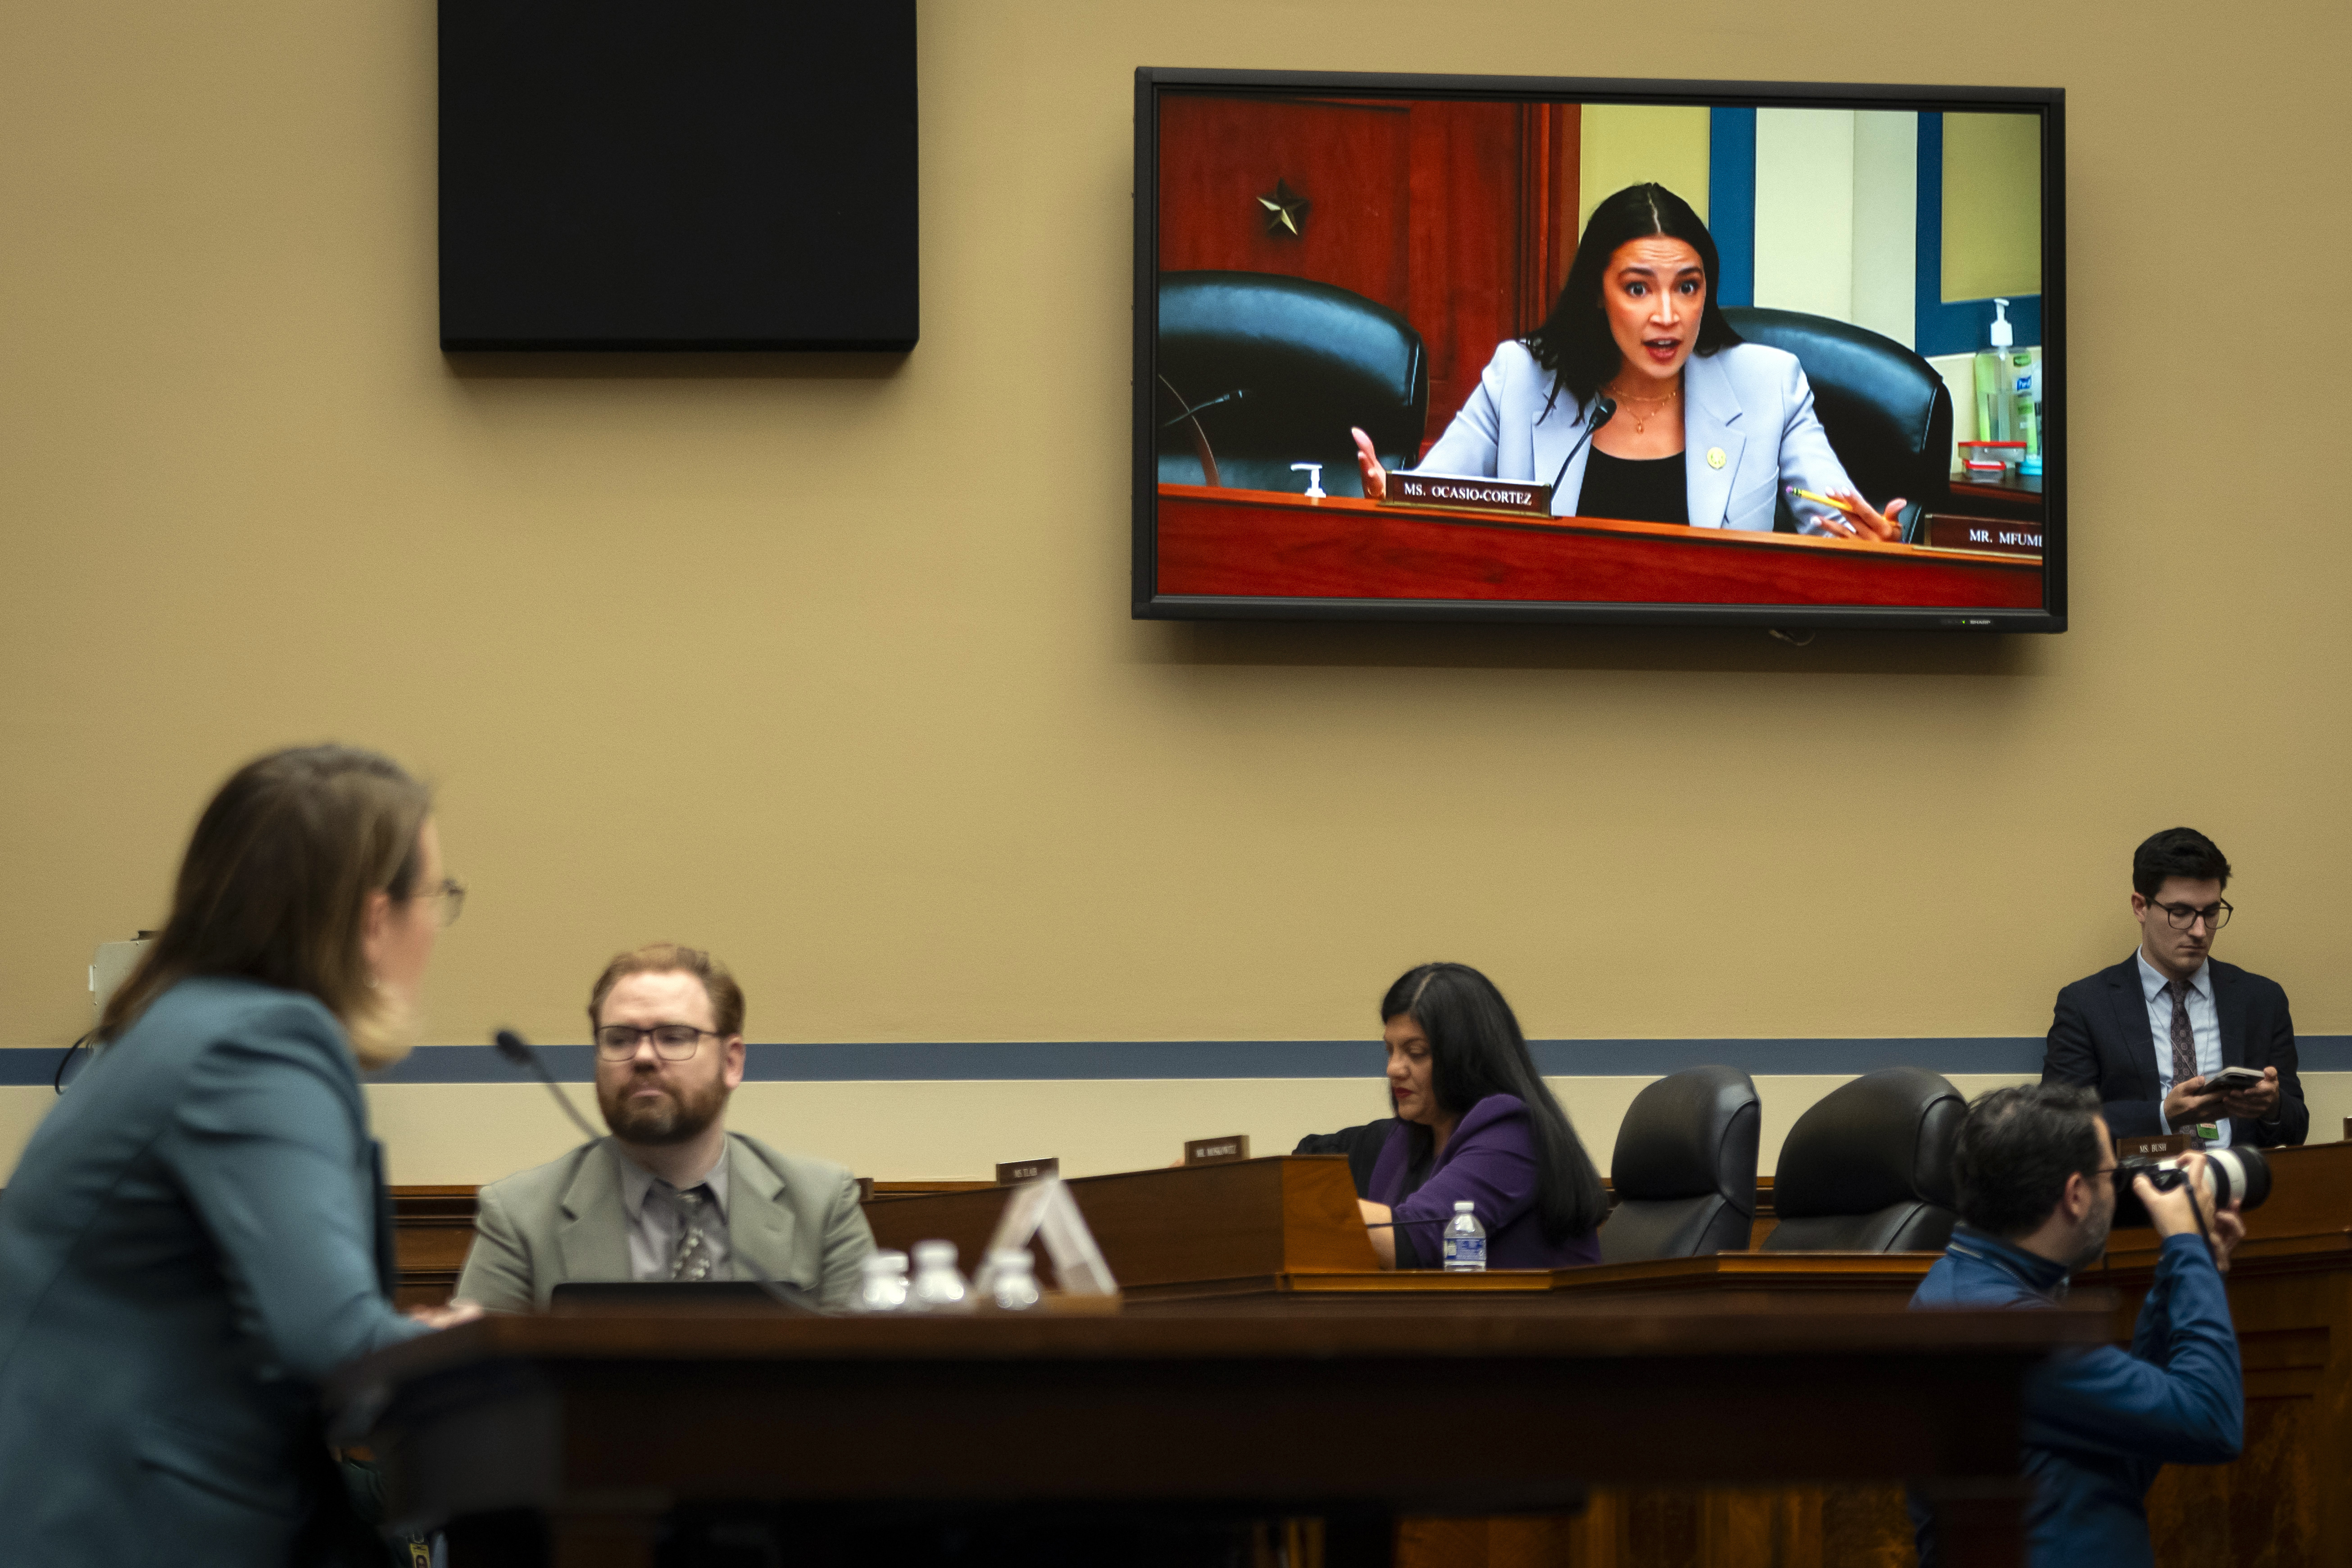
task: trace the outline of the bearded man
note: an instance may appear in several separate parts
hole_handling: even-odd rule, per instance
[[[796,1288],[827,1308],[846,1305],[856,1294],[863,1259],[876,1249],[854,1178],[839,1164],[784,1153],[724,1127],[727,1101],[744,1074],[743,994],[728,970],[701,950],[659,942],[614,957],[592,990],[588,1011],[595,1040],[597,1099],[611,1136],[481,1188],[473,1242],[456,1294],[497,1312],[544,1310],[556,1285],[571,1281],[763,1279]]]

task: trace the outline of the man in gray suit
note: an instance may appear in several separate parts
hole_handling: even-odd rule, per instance
[[[476,1235],[456,1293],[493,1311],[544,1310],[555,1286],[567,1281],[767,1279],[801,1289],[826,1307],[843,1306],[856,1297],[863,1259],[875,1249],[853,1177],[839,1164],[786,1154],[724,1128],[724,1108],[744,1072],[743,996],[731,973],[701,950],[660,942],[620,955],[608,964],[590,997],[599,1107],[613,1135],[480,1189]]]

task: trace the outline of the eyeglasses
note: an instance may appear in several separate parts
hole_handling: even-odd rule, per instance
[[[691,1059],[697,1053],[701,1037],[719,1037],[716,1032],[677,1024],[666,1024],[641,1028],[625,1026],[606,1026],[596,1030],[595,1041],[601,1058],[620,1062],[635,1057],[642,1040],[652,1038],[658,1058],[666,1060],[681,1061]]]
[[[2165,911],[2172,930],[2187,931],[2197,919],[2203,918],[2210,931],[2218,931],[2227,924],[2232,912],[2232,907],[2225,900],[2203,907],[2182,904],[2168,904],[2150,899],[2151,906]]]
[[[419,900],[439,900],[438,923],[445,928],[455,923],[462,911],[467,890],[464,885],[454,879],[445,879],[435,887],[419,889],[412,896]]]

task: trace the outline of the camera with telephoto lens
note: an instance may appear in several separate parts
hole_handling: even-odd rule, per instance
[[[2236,1200],[2248,1211],[2260,1206],[2270,1195],[2272,1178],[2267,1160],[2257,1147],[2233,1147],[2203,1149],[2203,1184],[2211,1194],[2216,1211]],[[2116,1228],[2150,1226],[2152,1221],[2133,1186],[2134,1177],[2146,1174],[2159,1192],[2173,1192],[2191,1179],[2190,1172],[2167,1160],[2137,1156],[2119,1162],[2114,1173],[2117,1199],[2113,1224]]]

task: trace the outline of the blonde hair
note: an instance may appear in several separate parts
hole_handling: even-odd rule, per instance
[[[403,1006],[375,986],[363,950],[365,913],[371,894],[383,891],[398,903],[415,896],[422,868],[418,838],[431,808],[431,792],[389,759],[369,751],[330,745],[282,750],[245,764],[224,784],[200,816],[182,864],[167,921],[107,1006],[97,1034],[102,1040],[119,1039],[164,991],[184,979],[210,975],[240,977],[316,996],[343,1023],[357,1064],[370,1070],[391,1065],[408,1053],[411,1021]]]

